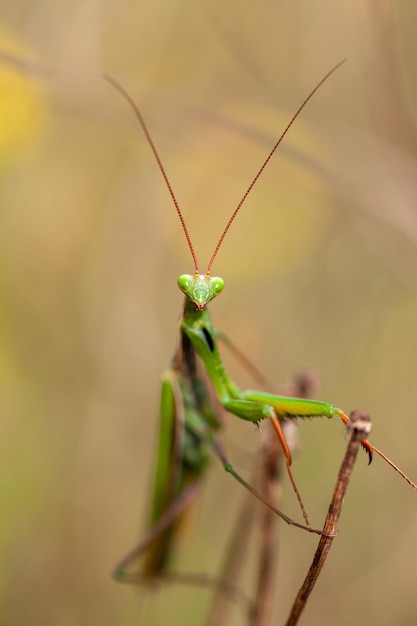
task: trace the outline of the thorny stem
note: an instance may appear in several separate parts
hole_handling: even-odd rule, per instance
[[[361,443],[371,430],[371,423],[368,414],[361,410],[355,410],[350,416],[350,421],[347,427],[352,433],[343,461],[340,468],[338,478],[323,529],[324,534],[320,539],[313,561],[302,586],[299,591],[295,600],[289,617],[286,626],[296,626],[309,597],[320,574],[332,544],[337,528],[337,524],[341,514],[343,502]]]

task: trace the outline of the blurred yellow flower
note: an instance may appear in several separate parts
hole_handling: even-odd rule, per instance
[[[47,97],[41,81],[35,76],[31,76],[30,71],[23,71],[15,64],[8,61],[8,57],[13,58],[24,59],[28,57],[28,53],[18,41],[0,31],[0,50],[2,54],[0,61],[0,165],[3,166],[11,163],[35,143],[40,136],[40,132],[44,124],[47,107]]]

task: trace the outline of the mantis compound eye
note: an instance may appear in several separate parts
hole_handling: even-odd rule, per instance
[[[219,294],[224,288],[225,284],[223,279],[219,277],[212,277],[211,280],[212,293],[213,293],[212,297],[213,297]]]

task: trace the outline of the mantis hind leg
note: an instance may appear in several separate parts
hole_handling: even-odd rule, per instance
[[[150,582],[162,574],[162,572],[155,572],[154,576],[145,573],[141,570],[131,572],[127,571],[146,551],[152,544],[165,533],[193,501],[201,487],[201,481],[196,481],[188,486],[181,494],[169,507],[154,526],[148,531],[140,542],[118,563],[113,572],[113,577],[119,582],[134,584],[146,580]]]
[[[281,511],[258,491],[237,472],[231,464],[221,443],[213,436],[212,441],[212,446],[215,453],[223,465],[224,469],[229,473],[244,487],[254,496],[266,506],[275,514],[288,524],[315,534],[326,535],[322,530],[315,529],[311,527],[297,522]]]

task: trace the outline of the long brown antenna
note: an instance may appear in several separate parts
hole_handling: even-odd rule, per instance
[[[343,59],[332,68],[319,82],[305,99],[291,119],[258,171],[230,218],[220,238],[210,259],[207,270],[207,275],[209,275],[213,264],[218,252],[229,229],[249,194],[273,155],[294,122],[306,105],[316,92],[322,85],[341,65],[345,63],[347,59]]]
[[[184,232],[193,259],[196,276],[199,273],[198,268],[198,262],[185,221],[169,180],[165,170],[144,120],[138,107],[128,92],[114,78],[107,74],[103,74],[103,78],[108,82],[121,94],[131,107],[137,118],[154,155],[174,204]]]

